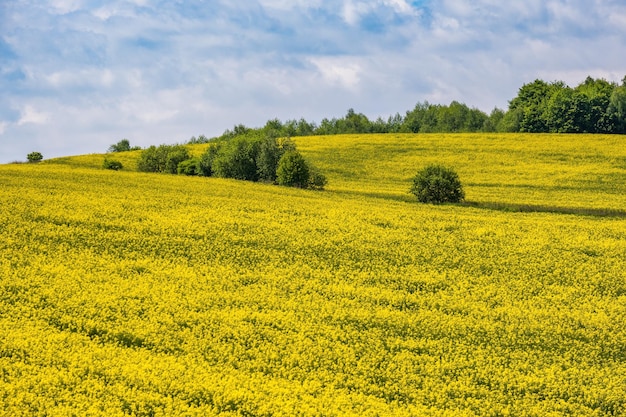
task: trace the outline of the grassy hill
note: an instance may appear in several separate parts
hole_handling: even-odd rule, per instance
[[[299,150],[329,177],[328,190],[317,192],[222,179],[137,173],[132,166],[139,152],[114,154],[126,166],[120,173],[101,169],[104,154],[71,157],[30,164],[0,166],[0,369],[0,415],[222,415],[226,416],[317,415],[532,416],[536,415],[611,416],[626,413],[626,219],[626,147],[622,136],[563,135],[352,135],[296,138]],[[415,203],[408,192],[412,175],[430,161],[454,166],[464,183],[468,202],[459,206],[431,206]],[[201,153],[204,145],[194,145],[193,152]]]

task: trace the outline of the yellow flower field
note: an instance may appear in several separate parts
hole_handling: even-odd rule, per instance
[[[137,173],[132,164],[138,153],[121,154],[125,168],[118,172],[100,169],[105,155],[91,155],[29,164],[0,166],[0,416],[215,416],[618,416],[626,413],[626,138],[615,136],[569,135],[352,135],[333,137],[295,138],[299,149],[329,177],[327,191],[311,191],[223,179]],[[432,206],[415,203],[407,191],[414,172],[431,161],[454,166],[466,188],[467,204]],[[197,154],[207,145],[194,145]]]

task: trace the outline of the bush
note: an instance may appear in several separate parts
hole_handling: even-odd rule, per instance
[[[322,190],[325,186],[327,184],[327,180],[325,176],[320,172],[316,169],[312,167],[309,167],[309,175],[308,188],[318,190]]]
[[[28,162],[34,163],[35,162],[39,162],[43,159],[43,155],[39,152],[32,152],[28,154],[27,157]]]
[[[213,160],[211,168],[214,175],[224,178],[231,178],[243,180],[256,181],[259,179],[256,163],[256,159],[258,152],[259,144],[258,140],[240,136],[232,139],[228,142],[224,144]]]
[[[273,136],[269,135],[260,142],[258,156],[257,154],[256,162],[260,180],[271,182],[276,182],[276,174],[279,162],[284,153],[290,150],[295,151],[296,148],[294,143],[289,138],[283,139],[278,139]]]
[[[439,204],[446,203],[458,203],[464,199],[464,192],[457,173],[453,170],[444,166],[443,165],[430,165],[421,170],[414,178],[410,192],[415,195],[420,202],[425,203]]]
[[[276,180],[279,185],[289,186],[302,188],[306,188],[309,184],[310,175],[308,165],[300,153],[294,150],[290,150],[285,152],[280,159],[276,173]]]
[[[162,172],[174,174],[178,173],[178,166],[181,162],[190,158],[189,152],[185,146],[181,145],[160,145],[159,147],[151,146],[143,151],[140,156],[138,163],[138,170],[144,172]]]
[[[193,158],[189,159],[183,161],[178,164],[177,170],[178,174],[182,174],[192,176],[200,175],[201,170],[200,169],[200,158]]]
[[[118,161],[105,159],[103,163],[103,168],[106,169],[113,170],[117,171],[122,169],[123,167],[122,163]]]

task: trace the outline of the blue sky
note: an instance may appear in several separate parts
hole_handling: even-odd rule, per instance
[[[343,116],[350,107],[372,118],[405,112],[424,100],[448,105],[453,99],[488,112],[495,107],[505,108],[523,84],[538,78],[548,81],[562,80],[574,87],[588,75],[618,82],[626,75],[626,3],[621,0],[533,0],[504,2],[496,0],[418,0],[248,0],[244,1],[162,0],[16,0],[0,2],[0,163],[24,159],[30,151],[40,151],[46,158],[103,151],[125,137],[135,146],[183,142],[196,135],[215,136],[239,123],[257,128],[273,117],[283,120],[304,118],[311,121]]]

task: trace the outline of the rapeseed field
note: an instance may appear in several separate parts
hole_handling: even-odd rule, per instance
[[[125,168],[117,172],[100,169],[105,155],[89,155],[0,168],[0,416],[566,416],[620,416],[626,411],[626,137],[585,135],[447,135],[356,135],[296,138],[298,149],[328,176],[326,191],[311,191],[225,179],[137,173],[132,165],[139,152],[121,154]],[[466,204],[434,206],[418,204],[408,192],[412,175],[432,161],[455,167],[466,189]],[[194,145],[192,151],[199,154],[205,145]]]

